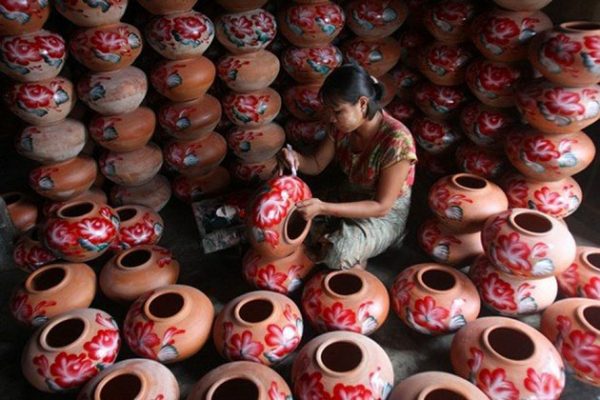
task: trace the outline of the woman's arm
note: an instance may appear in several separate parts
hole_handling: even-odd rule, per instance
[[[297,204],[298,210],[303,216],[307,220],[319,215],[326,215],[344,218],[360,218],[381,217],[386,215],[391,209],[407,178],[411,164],[409,160],[403,160],[383,169],[378,182],[376,195],[374,199],[354,202],[338,203],[333,203],[323,202],[318,199],[310,199]]]
[[[305,155],[293,150],[291,151],[284,147],[282,150],[283,154],[283,159],[287,160],[288,168],[295,164],[297,167],[299,172],[309,175],[318,175],[326,168],[333,159],[335,154],[335,147],[333,139],[328,136],[323,140],[322,140],[317,149],[312,155]]]

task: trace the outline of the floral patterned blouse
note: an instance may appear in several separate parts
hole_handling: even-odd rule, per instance
[[[352,151],[349,135],[336,130],[329,137],[334,141],[336,152],[336,158],[342,170],[348,177],[350,183],[360,189],[371,193],[375,192],[381,170],[403,160],[409,160],[411,165],[407,179],[402,188],[400,196],[414,183],[415,164],[417,160],[415,144],[413,137],[407,127],[384,111],[381,125],[379,130],[363,151],[357,152]]]

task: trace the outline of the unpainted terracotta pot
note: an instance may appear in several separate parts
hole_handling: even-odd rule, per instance
[[[474,101],[463,108],[460,115],[460,123],[464,133],[472,142],[481,147],[491,147],[493,148],[501,146],[504,141],[506,136],[516,123],[517,121],[515,113],[511,110],[492,107],[486,105],[478,101]]]
[[[412,120],[411,131],[420,147],[428,153],[437,155],[448,152],[453,147],[462,139],[461,131],[453,124],[447,121],[434,119],[427,116],[419,115]]]
[[[355,62],[362,66],[370,75],[378,77],[390,71],[397,63],[401,55],[401,48],[398,42],[391,36],[379,39],[367,39],[358,37],[345,41],[342,45],[341,49],[346,59],[351,62]]]
[[[15,148],[19,154],[25,157],[39,162],[45,164],[55,163],[67,160],[76,156],[83,150],[87,138],[85,125],[79,121],[68,118],[50,125],[42,126],[29,125],[15,136]]]
[[[266,181],[276,176],[278,169],[278,162],[276,157],[257,163],[245,163],[238,159],[233,161],[231,165],[231,175],[241,182],[249,184]]]
[[[505,145],[506,153],[513,166],[519,170],[522,174],[532,179],[543,181],[552,181],[561,180],[578,173],[589,166],[593,160],[596,152],[595,146],[590,137],[581,131],[557,135],[547,134],[531,128],[525,128],[512,131],[507,137]]]
[[[99,275],[99,286],[106,297],[117,302],[132,302],[145,293],[163,286],[175,284],[178,278],[180,269],[179,263],[172,258],[172,254],[168,249],[154,245],[139,245],[118,253],[105,264]]]
[[[227,151],[227,142],[219,133],[213,132],[206,136],[196,140],[188,141],[180,141],[174,140],[165,145],[164,150],[164,158],[168,165],[180,173],[189,176],[198,176],[207,174],[222,162],[226,155]]]
[[[540,211],[544,213],[560,219],[567,217],[576,211],[582,203],[583,199],[582,189],[574,178],[568,177],[558,181],[553,181],[545,182],[525,177],[519,174],[512,174],[504,179],[503,187],[509,201],[510,208],[527,208]]]
[[[584,297],[597,300],[600,300],[600,249],[595,247],[583,246],[577,246],[576,257],[567,270],[557,276],[560,293],[566,297]]]
[[[180,395],[179,386],[176,378],[168,368],[159,363],[152,360],[136,359],[129,359],[121,361],[102,371],[88,382],[82,389],[76,399],[81,400],[90,400],[110,398],[119,399],[162,399],[167,400],[178,399]]]
[[[547,79],[559,85],[581,87],[595,84],[600,82],[600,55],[598,51],[598,43],[600,43],[600,23],[585,21],[574,21],[560,24],[552,30],[548,29],[533,40],[529,49],[529,59],[533,66]]]
[[[164,15],[190,11],[197,2],[197,0],[171,0],[167,2],[163,0],[138,0],[139,4],[143,7],[149,12],[156,15]]]
[[[375,276],[367,271],[355,268],[345,271],[336,271],[322,272],[313,277],[305,286],[302,297],[302,308],[310,324],[319,332],[343,330],[369,335],[381,327],[387,318],[389,310],[389,295],[383,283]]]
[[[545,309],[555,301],[558,291],[557,280],[554,276],[538,279],[523,279],[504,273],[496,268],[485,255],[481,255],[474,261],[469,270],[469,275],[478,289],[482,303],[492,310],[502,315],[509,316],[518,316],[527,315],[539,312]]]
[[[211,197],[222,193],[228,188],[231,180],[229,171],[225,168],[221,166],[217,166],[205,174],[193,176],[180,175],[173,180],[172,189],[175,195],[182,201],[189,203],[203,199],[207,197]]]
[[[130,349],[139,356],[155,360],[165,364],[177,362],[189,358],[195,354],[203,347],[209,336],[214,316],[214,308],[210,300],[204,293],[193,287],[184,285],[167,285],[148,292],[138,298],[129,309],[123,327],[124,337]],[[149,342],[146,338],[154,338]]]
[[[444,225],[451,231],[464,233],[480,231],[488,218],[507,209],[508,205],[507,197],[499,186],[485,179],[475,175],[462,173],[441,178],[430,188],[428,199],[430,208],[440,221]]]
[[[470,46],[466,44],[451,45],[436,41],[420,51],[418,62],[419,71],[428,79],[435,84],[446,86],[461,85],[465,80],[465,72],[468,65],[475,55]]]
[[[142,37],[140,32],[135,26],[124,23],[115,23],[115,24],[96,26],[79,30],[73,35],[69,44],[69,50],[71,55],[78,61],[90,70],[98,72],[114,71],[122,69],[131,65],[137,58],[141,52],[143,45]]]
[[[529,44],[535,36],[553,27],[551,19],[541,11],[523,11],[519,12],[500,9],[494,9],[475,18],[471,27],[471,40],[484,57],[492,61],[507,62],[513,62],[523,60],[527,58]]]
[[[440,264],[427,263],[412,266],[402,271],[395,279],[391,291],[392,306],[396,314],[408,327],[417,332],[428,335],[437,335],[451,333],[470,323],[476,319],[480,310],[480,299],[476,288],[466,275],[454,268]]]
[[[100,157],[99,162],[100,170],[109,180],[120,185],[131,186],[138,186],[149,182],[159,171],[163,163],[163,156],[160,147],[151,142],[140,149],[124,153],[119,153],[110,151],[105,153]]]
[[[301,312],[293,301],[282,294],[269,291],[253,291],[237,297],[226,304],[217,317],[214,324],[213,335],[215,346],[221,355],[229,361],[251,361],[269,366],[279,363],[297,348],[302,338],[303,330],[303,322]],[[281,338],[286,338],[283,344]]]
[[[274,16],[270,13],[260,8],[227,14],[221,14],[215,23],[217,40],[230,52],[234,54],[252,53],[265,49],[273,40],[277,32],[278,25]]]
[[[58,0],[54,2],[56,10],[66,18],[76,25],[83,27],[93,27],[118,23],[124,14],[129,0],[115,0],[99,3],[95,3],[84,0]]]
[[[33,272],[43,266],[57,260],[57,257],[49,250],[45,246],[40,239],[40,229],[38,225],[23,234],[18,238],[14,246],[13,255],[13,259],[15,266],[27,273]]]
[[[564,365],[559,354],[550,341],[539,332],[525,323],[505,317],[485,317],[472,322],[457,332],[451,344],[450,358],[455,373],[477,385],[489,398],[497,398],[501,395],[516,398],[524,398],[557,400],[565,387],[565,378]],[[541,379],[546,384],[540,385]]]
[[[41,126],[50,125],[65,119],[72,110],[76,100],[73,85],[69,80],[61,77],[57,77],[42,81],[25,83],[14,83],[10,87],[4,94],[4,99],[9,109],[16,115],[28,124]]]
[[[538,10],[543,8],[553,0],[493,0],[496,4],[509,10],[518,11],[529,11]]]
[[[246,361],[237,361],[224,364],[216,368],[205,375],[197,382],[188,396],[186,400],[215,400],[229,398],[235,398],[242,393],[256,400],[271,400],[275,398],[288,399],[292,399],[292,393],[289,387],[285,381],[279,374],[269,367]]]
[[[117,357],[121,343],[117,323],[110,315],[103,311],[91,308],[80,308],[53,317],[33,334],[25,346],[22,354],[21,367],[23,374],[32,386],[43,392],[55,393],[63,393],[80,387],[100,372],[114,363]]]
[[[136,67],[127,67],[115,71],[91,73],[86,75],[78,81],[77,88],[77,92],[79,97],[86,105],[102,115],[110,115],[123,114],[132,112],[138,108],[146,95],[148,86],[146,75],[142,70]]]
[[[75,309],[89,307],[93,300],[96,293],[96,274],[88,265],[81,263],[66,263],[64,264],[51,264],[40,268],[29,275],[25,281],[14,290],[10,300],[10,309],[13,316],[20,322],[30,327],[39,327],[53,317]]]
[[[251,163],[260,162],[273,157],[277,154],[282,147],[286,139],[285,132],[282,127],[275,123],[271,123],[266,125],[254,128],[236,128],[229,133],[227,137],[227,142],[229,147],[235,155],[244,161]]]
[[[209,88],[213,84],[216,72],[214,64],[207,57],[200,56],[200,57],[171,61],[162,61],[150,72],[150,80],[153,86],[158,92],[172,101],[176,102],[180,102],[192,100],[201,97]]]
[[[291,46],[286,49],[282,55],[281,62],[286,72],[299,83],[319,83],[324,81],[331,72],[342,64],[343,58],[342,52],[334,45],[329,44],[323,47],[300,48]]]
[[[238,92],[249,92],[264,89],[274,82],[280,70],[280,62],[278,57],[270,51],[265,50],[261,50],[256,52],[240,54],[233,54],[227,55],[219,60],[217,66],[217,73],[220,79],[232,90]]]
[[[315,84],[298,84],[288,87],[283,93],[283,101],[289,113],[301,120],[307,121],[323,119],[323,104],[319,94],[321,83]]]
[[[7,192],[0,195],[5,203],[12,222],[18,233],[21,233],[33,228],[36,224],[38,216],[38,206],[29,197],[22,193],[18,192]]]
[[[118,152],[129,152],[141,149],[146,145],[153,135],[156,125],[156,117],[154,112],[150,108],[144,107],[140,107],[131,112],[117,115],[109,116],[96,115],[89,123],[89,133],[92,139],[101,146],[111,151]]]
[[[289,42],[298,47],[322,47],[332,42],[338,35],[342,29],[345,23],[345,16],[342,8],[338,5],[330,1],[324,1],[317,4],[290,4],[279,12],[277,17],[279,30],[281,33]]]
[[[61,207],[67,202],[71,201],[88,200],[98,203],[107,203],[107,196],[101,189],[96,186],[92,186],[92,187],[79,195],[72,198],[66,201],[57,201],[47,200],[44,204],[42,210],[43,217],[47,217],[55,215],[57,210]]]
[[[444,86],[438,85],[428,82],[424,82],[415,87],[414,92],[414,101],[421,111],[431,118],[438,120],[443,120],[448,119],[456,115],[460,110],[470,99],[469,93],[464,86]]]
[[[168,103],[161,107],[158,116],[158,121],[165,133],[179,140],[193,140],[201,138],[213,132],[221,119],[222,111],[221,102],[216,98],[208,94],[205,94],[197,99],[186,102],[176,102]]]
[[[263,7],[267,2],[269,0],[216,0],[216,3],[228,11],[234,13],[247,11]]]
[[[142,245],[153,245],[159,242],[164,231],[164,224],[163,220],[159,214],[149,207],[138,205],[126,205],[115,208],[120,221],[118,240],[113,243],[113,248],[123,250]]]
[[[246,127],[254,127],[263,125],[272,121],[278,114],[281,108],[281,97],[278,92],[271,88],[245,93],[230,92],[224,96],[222,100],[223,110],[228,119],[236,125]]]
[[[50,12],[50,7],[49,3],[35,0],[25,0],[27,1],[13,3],[9,1],[3,1],[2,6],[7,12],[0,14],[0,36],[16,35],[33,32],[40,30],[47,20]],[[22,18],[14,18],[15,13],[24,17]]]
[[[466,75],[466,82],[473,94],[483,103],[489,106],[502,108],[513,107],[515,104],[515,98],[517,86],[520,81],[525,81],[528,76],[527,71],[523,65],[498,62],[482,59],[478,59],[470,64],[467,68]]]
[[[45,30],[37,30],[27,33],[16,32],[13,36],[6,36],[0,37],[0,71],[4,73],[9,77],[20,82],[36,82],[56,78],[64,66],[67,55],[65,39],[58,34]],[[0,13],[0,30],[2,30],[2,23],[8,13]],[[4,10],[14,5],[5,3],[2,4]],[[20,6],[25,5],[21,2]],[[29,1],[25,2],[34,3]]]
[[[422,23],[429,32],[437,40],[443,42],[452,44],[464,42],[468,39],[469,28],[474,17],[477,11],[475,2],[468,0],[445,0],[426,8],[423,15]]]
[[[355,395],[380,399],[385,399],[393,388],[394,374],[390,359],[381,346],[366,336],[353,332],[338,331],[325,333],[314,338],[303,346],[294,361],[292,368],[292,379],[295,398],[300,400],[336,398],[346,395]]]
[[[377,0],[364,2],[359,0],[355,0],[348,3],[345,7],[345,13],[347,17],[346,25],[358,36],[371,39],[377,39],[389,36],[403,24],[408,15],[408,8],[403,1],[397,0]]]
[[[549,276],[555,276],[566,270],[575,258],[576,250],[575,240],[565,224],[554,218],[539,211],[520,208],[514,208],[489,218],[486,223],[482,232],[482,242],[486,254],[497,268],[506,273],[525,278],[541,278]]]
[[[543,132],[554,134],[572,133],[584,129],[597,121],[600,117],[600,86],[596,84],[580,88],[572,87],[564,87],[542,79],[536,79],[516,90],[516,105],[526,121],[535,128]]]
[[[418,239],[421,247],[435,262],[450,265],[458,266],[470,263],[474,258],[483,253],[483,248],[481,242],[481,235],[480,231],[469,233],[453,232],[446,227],[435,218],[430,218],[419,228]]]
[[[44,197],[57,201],[62,201],[69,200],[87,191],[93,184],[96,178],[97,170],[97,166],[95,160],[87,156],[80,156],[58,163],[40,166],[32,170],[29,175],[29,185],[39,194]]]
[[[148,183],[135,187],[131,187],[116,185],[111,189],[110,196],[111,204],[116,206],[129,205],[141,205],[146,206],[158,212],[165,206],[171,197],[172,192],[170,183],[167,178],[161,175],[155,175]]]
[[[480,389],[465,379],[449,373],[436,371],[422,372],[411,376],[403,380],[395,386],[388,399],[391,400],[437,400],[447,399],[458,400],[487,400],[488,398]]]
[[[465,142],[459,146],[456,152],[456,162],[462,172],[476,175],[489,180],[494,180],[500,177],[507,169],[509,164],[504,153],[501,149],[487,148],[483,148],[473,143]]]

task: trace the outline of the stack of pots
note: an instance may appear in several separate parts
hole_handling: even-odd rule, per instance
[[[327,135],[327,123],[326,118],[323,114],[323,107],[318,94],[323,82],[330,73],[342,64],[342,52],[332,43],[344,26],[345,20],[344,12],[340,6],[327,0],[320,0],[314,1],[300,0],[287,5],[278,16],[281,33],[292,45],[285,50],[282,56],[282,64],[285,70],[296,82],[283,91],[283,101],[288,111],[291,115],[285,127],[288,139],[296,146],[309,148],[313,147]]]
[[[215,30],[212,21],[203,14],[191,9],[197,1],[168,2],[143,1],[139,3],[155,16],[145,27],[145,37],[151,47],[165,59],[157,64],[150,73],[150,80],[155,90],[170,100],[161,106],[158,115],[158,121],[164,132],[170,139],[164,146],[163,151],[165,161],[169,168],[179,173],[172,183],[173,191],[177,197],[186,202],[197,200],[204,196],[219,193],[229,185],[229,173],[219,165],[225,157],[227,148],[225,139],[218,133],[213,131],[221,118],[221,105],[217,99],[206,93],[214,81],[216,73],[214,63],[202,55],[214,40]]]
[[[235,156],[231,166],[231,173],[238,180],[245,184],[260,182],[273,178],[277,170],[277,155],[285,140],[283,128],[273,121],[277,116],[281,108],[281,96],[270,86],[276,78],[280,69],[279,58],[266,49],[276,36],[277,24],[274,16],[260,7],[267,1],[236,2],[232,1],[218,1],[228,12],[220,15],[216,23],[217,40],[230,52],[218,61],[217,74],[229,89],[221,98],[225,116],[234,126],[228,134],[227,143]]]

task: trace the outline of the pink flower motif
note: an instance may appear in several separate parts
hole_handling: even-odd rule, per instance
[[[559,333],[563,338],[567,337],[568,334],[571,329],[571,322],[568,317],[560,315],[557,317],[557,321],[556,328]]]
[[[598,277],[592,277],[588,283],[583,287],[583,292],[585,293],[585,297],[592,299],[595,299],[600,300],[600,278]]]
[[[11,297],[10,308],[11,312],[16,319],[23,322],[29,322],[32,318],[33,311],[31,306],[28,302],[28,294],[19,294]]]
[[[596,378],[600,377],[600,346],[593,343],[596,341],[596,335],[590,332],[586,332],[579,330],[573,330],[565,341],[562,348],[562,353],[566,360],[577,370],[585,374],[593,374]]]
[[[544,105],[551,113],[563,116],[580,116],[584,114],[587,108],[581,103],[581,97],[578,93],[569,91],[568,89],[558,87],[546,91],[544,95],[545,98]]]
[[[322,305],[320,299],[322,293],[322,289],[309,288],[303,293],[302,302],[303,308],[305,313],[313,320],[317,319],[318,315],[321,313]]]
[[[520,28],[511,18],[501,17],[495,17],[483,20],[484,26],[483,26],[482,34],[485,38],[486,43],[494,44],[500,47],[508,45],[510,42],[518,37],[520,33]]]
[[[564,384],[560,382],[556,377],[548,373],[543,373],[539,374],[532,368],[527,369],[527,377],[524,381],[524,385],[527,390],[535,394],[539,399],[549,400],[558,399],[563,390]]]
[[[560,153],[556,149],[552,141],[547,139],[545,139],[541,136],[535,136],[526,138],[523,143],[523,149],[525,152],[528,159],[533,162],[538,161],[547,162],[554,158],[560,158]]]
[[[310,7],[300,6],[292,6],[288,14],[288,17],[292,24],[300,27],[306,29],[311,28],[315,20],[316,16]]]
[[[303,200],[312,195],[309,187],[302,181],[299,178],[290,176],[284,176],[273,179],[270,184],[272,185],[273,189],[276,189],[283,193],[285,191],[293,203]]]
[[[357,19],[367,21],[376,27],[384,25],[386,21],[382,18],[384,11],[383,3],[379,1],[370,1],[368,0],[359,2],[355,12],[356,12]]]
[[[91,341],[84,344],[84,348],[87,352],[90,359],[98,361],[104,364],[112,364],[116,359],[120,343],[119,332],[116,330],[99,330],[98,332]]]
[[[119,236],[119,240],[121,244],[125,243],[127,248],[133,247],[137,245],[146,244],[151,243],[154,236],[154,231],[152,226],[142,222],[133,225],[129,227],[124,227],[120,229]]]
[[[98,371],[90,359],[87,358],[85,354],[68,354],[62,351],[55,359],[53,364],[50,367],[50,372],[55,379],[57,385],[64,389],[74,388],[79,386],[96,375]]]
[[[538,210],[547,214],[554,216],[561,216],[570,209],[568,200],[563,198],[562,194],[557,192],[552,192],[548,187],[544,186],[542,188],[534,192],[534,197],[536,201],[536,206]]]
[[[505,192],[508,198],[510,206],[513,207],[527,208],[528,206],[527,202],[529,190],[529,188],[525,180],[517,176],[513,176],[508,180],[505,188]]]
[[[475,376],[476,376],[480,369],[481,369],[483,358],[483,352],[477,348],[473,347],[469,349],[472,356],[472,358],[467,359],[467,365],[470,371],[470,375]]]
[[[37,84],[28,84],[20,86],[19,90],[17,93],[16,100],[22,104],[25,108],[30,109],[47,108],[51,106],[54,99],[54,92],[46,86]]]
[[[176,17],[174,20],[175,25],[175,29],[180,36],[185,39],[196,41],[201,38],[203,34],[207,31],[208,27],[206,23],[200,16],[195,15],[184,17],[185,16]]]
[[[252,19],[257,28],[264,33],[270,32],[274,31],[276,27],[275,25],[275,21],[271,15],[263,11],[260,12],[251,16]]]
[[[258,122],[262,114],[263,116],[269,102],[269,96],[260,96],[245,94],[247,95],[234,95],[226,96],[224,100],[224,104],[230,105],[238,111],[241,117],[235,116],[236,119],[241,119],[245,122]]]
[[[426,141],[435,144],[442,143],[445,135],[444,127],[439,123],[426,119],[417,121],[414,131],[416,135]]]
[[[368,388],[361,384],[353,386],[351,385],[344,385],[343,383],[339,383],[334,386],[333,400],[376,400],[376,398]]]
[[[154,325],[154,321],[146,321],[148,322],[139,321],[129,330],[125,332],[125,334],[129,347],[138,354],[147,358],[156,359],[157,357],[154,347],[160,345],[161,341],[159,337],[153,332]]]
[[[570,297],[575,297],[578,295],[577,291],[579,280],[578,266],[577,263],[572,263],[566,271],[557,276],[557,279],[560,290],[565,296]]]
[[[482,134],[490,137],[494,136],[498,136],[503,130],[510,126],[512,121],[508,121],[503,114],[491,111],[486,111],[484,110],[478,115],[477,120],[478,131]]]
[[[520,235],[514,231],[508,235],[500,235],[497,240],[497,244],[493,253],[492,251],[492,257],[497,265],[502,265],[511,270],[520,271],[527,271],[531,270],[531,265],[528,259],[532,253],[527,244],[520,241]]]
[[[573,64],[575,60],[575,55],[582,50],[581,44],[576,41],[572,41],[567,35],[560,33],[559,34],[551,38],[543,45],[543,52],[544,56],[552,60],[556,63],[562,66],[569,66]]]
[[[277,191],[273,191],[264,195],[257,203],[254,212],[254,221],[257,226],[261,228],[267,228],[276,225],[281,222],[286,215],[289,207],[289,203],[287,199],[283,198],[281,192]]]
[[[356,314],[350,309],[344,309],[342,302],[336,302],[330,307],[325,307],[322,312],[322,318],[324,322],[329,330],[345,330],[360,333],[361,329],[360,327],[356,325]]]
[[[256,285],[261,288],[276,291],[280,293],[287,293],[287,288],[285,283],[288,278],[287,274],[280,272],[278,272],[272,264],[268,264],[265,268],[258,269],[255,279]]]
[[[280,391],[277,383],[273,381],[270,387],[268,392],[269,400],[287,400],[288,398],[288,393]]]
[[[49,225],[45,232],[45,239],[48,246],[54,249],[64,250],[66,248],[77,245],[77,235],[75,235],[75,231],[68,222],[61,220],[54,220]]]
[[[518,79],[520,77],[520,73],[516,70],[506,67],[490,63],[479,64],[478,78],[481,85],[484,90],[490,92],[504,92],[510,89]]]
[[[447,1],[438,5],[439,6],[434,7],[433,13],[437,19],[460,25],[465,24],[468,18],[473,15],[473,7],[469,3],[457,0],[453,1]]]
[[[159,123],[167,132],[171,134],[185,130],[190,124],[182,124],[182,121],[189,120],[190,115],[196,111],[196,108],[192,107],[185,107],[181,108],[171,107],[165,107],[160,110],[159,117]]]
[[[230,32],[238,39],[242,39],[246,36],[251,36],[254,34],[252,21],[244,15],[239,17],[233,17],[227,18],[224,22],[227,26]]]
[[[40,49],[41,52],[46,54],[48,57],[56,59],[62,58],[65,56],[66,46],[64,39],[60,36],[55,34],[49,34],[42,36],[36,36],[35,38],[36,44]]]
[[[120,51],[128,46],[127,38],[120,35],[119,33],[110,31],[105,31],[97,30],[91,40],[91,44],[97,48],[100,52],[105,53],[114,53]]]
[[[273,353],[279,358],[281,358],[294,351],[300,342],[301,336],[294,325],[286,325],[282,328],[274,324],[270,324],[267,328],[267,333],[265,336],[265,341],[268,346],[274,347]]]
[[[500,311],[514,311],[518,309],[514,299],[515,292],[514,291],[510,284],[502,280],[497,273],[493,272],[486,277],[480,282],[479,287],[480,292],[485,302],[492,306],[494,308]]]
[[[32,62],[37,62],[42,60],[42,57],[35,44],[24,39],[19,36],[17,36],[9,40],[6,40],[3,44],[3,54],[9,62],[23,66],[27,66]]]
[[[167,42],[173,39],[171,33],[173,29],[172,21],[168,18],[164,17],[162,18],[158,18],[152,25],[149,31],[148,36],[154,40],[158,42]]]
[[[519,400],[519,392],[513,382],[507,380],[506,373],[503,368],[498,368],[492,371],[484,369],[480,372],[479,377],[478,386],[490,399],[499,400]]]
[[[415,322],[419,325],[433,332],[440,332],[447,329],[447,322],[445,321],[449,315],[449,311],[445,308],[436,306],[436,302],[434,298],[430,296],[426,296],[422,299],[417,299],[414,306],[413,317]]]
[[[311,374],[305,373],[301,375],[295,384],[295,392],[299,399],[308,400],[333,400],[328,392],[326,392],[323,383],[321,382],[322,378],[322,374],[319,372],[314,372]]]
[[[225,345],[224,350],[226,357],[233,361],[238,360],[254,361],[260,363],[262,362],[260,358],[263,352],[264,348],[263,344],[258,341],[253,341],[252,332],[248,330],[243,331],[241,335],[238,333],[231,335],[231,331],[233,327],[231,323],[225,323]]]
[[[592,57],[595,64],[600,64],[600,37],[596,35],[594,36],[584,36],[584,44],[586,48],[590,50],[589,55]]]
[[[94,244],[100,244],[108,242],[116,236],[116,230],[114,224],[106,219],[100,218],[86,218],[77,223],[77,227],[79,235]]]

